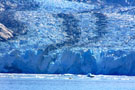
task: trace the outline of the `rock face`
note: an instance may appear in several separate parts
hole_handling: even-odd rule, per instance
[[[1,22],[0,26],[1,30],[0,37],[1,37],[0,41],[7,40],[13,37],[13,36],[25,34],[27,31],[27,27],[26,23],[28,22],[24,22],[17,20],[17,17],[15,16],[16,12],[23,11],[28,11],[37,10],[35,9],[39,8],[39,4],[32,0],[26,0],[28,1],[24,0],[0,0],[0,24]]]
[[[4,12],[0,12],[0,23],[1,23],[5,26],[10,29],[15,33],[12,34],[17,35],[25,34],[27,31],[27,30],[26,26],[27,28],[26,23],[22,22],[18,20],[17,20],[15,15],[16,11],[2,11]]]
[[[13,31],[9,29],[2,24],[0,22],[0,40],[7,40],[13,37]]]
[[[27,10],[25,11],[30,10],[34,10],[40,7],[40,4],[38,3],[34,0],[1,0],[0,3],[0,8],[3,8],[3,10],[7,10],[5,11],[10,10],[12,10],[10,9],[19,11],[23,11]]]
[[[13,31],[12,31],[6,27],[2,24],[0,22],[0,40],[7,40],[13,37]]]

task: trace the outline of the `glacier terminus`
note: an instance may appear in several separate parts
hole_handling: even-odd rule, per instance
[[[0,73],[35,73],[42,74],[63,74],[67,73],[74,74],[86,74],[90,73],[94,74],[115,75],[135,75],[135,68],[134,70],[135,62],[135,4],[134,0],[0,0]]]

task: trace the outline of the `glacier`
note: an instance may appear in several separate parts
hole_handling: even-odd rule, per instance
[[[0,24],[4,25],[7,29],[12,31],[12,36],[14,37],[9,37],[8,40],[0,36],[0,73],[32,73],[55,74],[63,74],[67,73],[76,74],[86,74],[90,73],[94,74],[115,75],[135,75],[135,68],[134,70],[135,62],[135,38],[135,18],[134,14],[135,10],[135,6],[134,0],[119,0],[121,1],[114,0],[110,0],[110,2],[106,0],[81,0],[83,1],[75,0],[15,0],[0,0]],[[2,29],[0,26],[0,33],[5,34]]]

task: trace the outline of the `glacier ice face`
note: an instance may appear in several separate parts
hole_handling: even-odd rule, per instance
[[[90,3],[80,2],[61,0],[27,0],[29,1],[21,0],[7,0],[9,1],[0,2],[0,22],[8,28],[12,30],[14,37],[10,39],[0,43],[0,72],[7,73],[52,73],[50,74],[58,73],[62,73],[85,74],[89,73],[98,74],[124,75],[135,75],[134,64],[135,66],[134,53],[135,55],[134,48],[135,42],[134,38],[135,32],[135,18],[133,15],[134,6],[126,7],[115,7],[107,4],[102,7],[102,3]]]
[[[43,50],[38,50],[37,54],[31,51],[26,51],[22,56],[19,51],[15,51],[8,55],[3,56],[0,61],[1,65],[0,67],[0,71],[5,73],[9,72],[20,73],[41,73],[62,74],[66,73],[79,74],[84,74],[91,73],[96,74],[115,75],[135,75],[134,67],[135,63],[135,52],[133,51],[131,52],[118,50],[116,51],[112,50],[108,51],[104,51],[97,53],[93,52],[93,50],[81,51],[80,50],[78,51],[75,50],[75,52],[71,50],[66,49],[61,52],[57,53],[59,54],[48,55],[43,57]]]

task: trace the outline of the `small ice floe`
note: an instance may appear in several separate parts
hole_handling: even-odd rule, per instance
[[[67,78],[70,79],[72,79],[72,77]]]
[[[115,80],[119,80],[119,78],[117,77],[112,78]]]
[[[73,74],[64,74],[64,76],[73,76]]]
[[[76,75],[81,78],[85,78],[87,76],[83,75]]]
[[[121,80],[131,80],[128,78],[121,78]]]
[[[64,74],[65,79],[73,79],[73,76],[75,75],[71,74]]]
[[[88,72],[87,77],[94,78],[96,76],[94,75],[90,73],[89,74]]]

